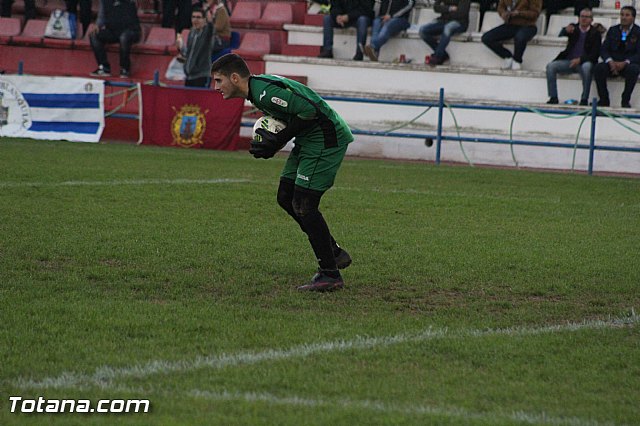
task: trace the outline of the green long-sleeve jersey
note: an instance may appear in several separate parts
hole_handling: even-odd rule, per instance
[[[305,85],[294,80],[275,75],[252,75],[249,80],[249,93],[247,98],[252,104],[266,115],[270,115],[289,124],[295,116],[304,121],[313,120],[314,124],[305,127],[296,137],[296,145],[302,145],[308,143],[323,143],[325,147],[341,146],[353,142],[353,136],[346,122],[314,91]]]

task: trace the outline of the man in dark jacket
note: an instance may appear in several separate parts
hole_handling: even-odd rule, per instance
[[[558,104],[557,74],[579,73],[581,78],[583,88],[580,99],[580,105],[588,105],[593,67],[597,64],[601,46],[601,33],[604,29],[600,25],[596,26],[592,25],[593,14],[591,9],[585,8],[580,12],[578,24],[570,24],[561,31],[560,36],[568,36],[567,46],[546,68],[547,85],[549,98],[547,104]]]
[[[410,27],[409,17],[415,5],[415,0],[375,0],[374,9],[374,18],[372,26],[371,44],[365,46],[365,54],[373,61],[377,61],[381,47],[389,41],[394,36]]]
[[[433,7],[434,11],[441,14],[436,20],[420,27],[419,32],[420,37],[433,49],[434,54],[427,58],[426,61],[431,66],[439,65],[449,59],[446,49],[453,35],[466,31],[469,21],[470,0],[436,0]],[[435,37],[439,35],[440,37],[439,42]]]
[[[596,65],[594,72],[599,97],[598,106],[610,106],[610,101],[607,86],[607,78],[614,76],[622,76],[625,80],[625,84],[620,105],[624,108],[631,108],[630,99],[640,73],[640,27],[634,24],[636,13],[636,9],[630,6],[624,6],[620,12],[620,24],[611,27],[608,31],[601,49],[602,62]]]
[[[323,27],[323,45],[320,53],[318,57],[323,58],[333,58],[333,40],[334,28],[338,28],[356,27],[357,36],[356,53],[352,60],[361,61],[363,58],[363,48],[366,44],[367,30],[371,23],[373,16],[373,0],[331,0],[330,14],[324,16]]]
[[[141,37],[141,29],[135,0],[101,0],[97,20],[98,29],[90,35],[90,43],[99,67],[90,75],[97,76],[111,76],[111,69],[106,52],[105,44],[120,43],[120,78],[129,78],[131,69],[130,58],[130,52],[132,44],[138,42]]]

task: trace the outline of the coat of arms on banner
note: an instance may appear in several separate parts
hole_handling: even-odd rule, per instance
[[[24,131],[28,130],[31,126],[32,120],[29,106],[22,94],[15,85],[8,81],[0,79],[0,136],[21,136]]]
[[[179,111],[172,107],[176,113],[171,124],[171,131],[173,138],[173,144],[186,147],[191,147],[204,144],[202,138],[206,128],[206,122],[205,115],[209,110],[202,112],[199,106],[188,104],[181,107]]]

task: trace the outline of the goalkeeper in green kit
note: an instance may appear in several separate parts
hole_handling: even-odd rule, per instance
[[[222,94],[224,99],[245,98],[265,114],[284,122],[288,125],[280,132],[272,133],[262,128],[255,130],[262,140],[252,140],[249,152],[256,158],[271,158],[291,139],[295,137],[295,144],[282,171],[276,201],[298,224],[307,235],[319,264],[319,269],[310,282],[297,288],[303,291],[327,291],[342,288],[344,283],[339,270],[347,267],[352,263],[349,254],[336,243],[318,207],[322,196],[331,187],[346,152],[348,144],[353,141],[353,136],[347,124],[317,93],[299,82],[274,75],[251,75],[246,63],[239,55],[228,54],[221,57],[213,63],[211,71],[216,90]]]

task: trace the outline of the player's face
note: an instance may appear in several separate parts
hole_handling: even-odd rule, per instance
[[[629,26],[633,23],[634,23],[635,19],[632,14],[633,13],[629,10],[625,9],[620,11],[620,21],[621,25],[626,26],[624,27]]]
[[[191,18],[192,25],[194,29],[200,29],[204,27],[205,23],[205,21],[203,13],[199,11],[192,13]]]
[[[226,76],[220,73],[214,72],[213,74],[214,86],[215,90],[221,93],[224,99],[234,98],[239,97],[243,97],[243,95],[240,91],[236,83],[239,77],[235,73],[230,76]]]

